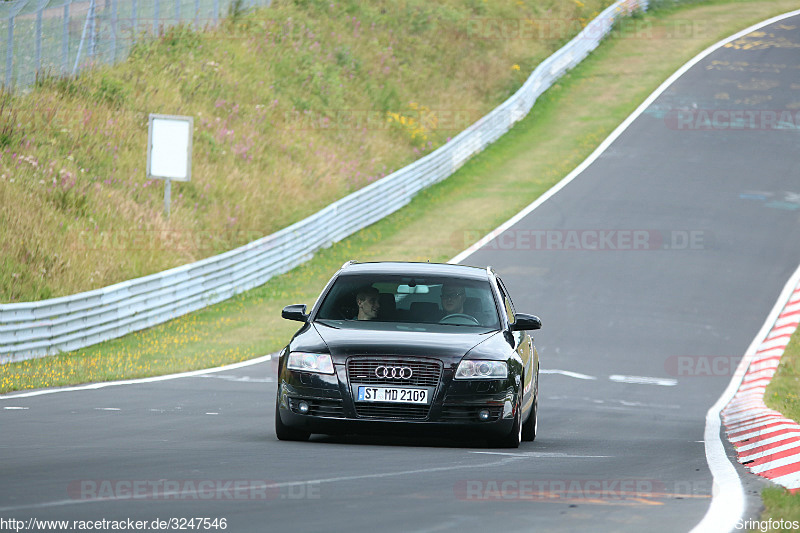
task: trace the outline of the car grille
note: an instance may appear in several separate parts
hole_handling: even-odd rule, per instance
[[[348,379],[351,384],[429,387],[437,387],[442,375],[442,366],[439,361],[429,360],[419,360],[391,357],[354,357],[347,360],[347,367]],[[367,418],[398,419],[427,419],[431,405],[416,405],[389,403],[371,403],[355,402],[357,416]],[[378,377],[375,372],[377,368],[382,366],[411,368],[412,373],[409,379],[387,377],[383,378]]]
[[[290,409],[293,413],[302,414],[299,410],[298,405],[301,400],[306,402],[309,406],[309,411],[305,414],[314,416],[338,418],[344,417],[343,405],[341,400],[312,399],[294,398],[289,398],[289,405]]]
[[[348,379],[350,383],[390,385],[434,387],[438,385],[442,372],[441,362],[435,361],[410,360],[399,358],[351,358],[347,362]],[[386,366],[406,367],[411,369],[412,374],[410,379],[394,378],[378,378],[375,372],[377,367]]]
[[[426,405],[408,405],[386,404],[370,404],[356,403],[356,411],[358,416],[368,418],[395,419],[423,419],[427,418],[430,406]]]

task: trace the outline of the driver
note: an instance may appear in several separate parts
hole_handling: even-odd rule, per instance
[[[451,283],[446,283],[442,286],[441,297],[443,316],[446,316],[454,314],[464,314],[464,303],[466,298],[465,287]]]
[[[357,320],[372,320],[376,319],[380,308],[379,295],[378,289],[371,287],[365,287],[358,292],[356,298],[356,302],[358,310]]]

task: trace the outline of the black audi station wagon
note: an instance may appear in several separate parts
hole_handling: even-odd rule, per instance
[[[388,262],[360,263],[349,261],[333,276],[308,314],[304,304],[284,307],[282,317],[304,323],[280,354],[275,423],[277,437],[282,440],[307,440],[311,434],[392,432],[406,434],[416,429],[448,436],[455,431],[485,437],[491,446],[517,448],[521,441],[534,441],[537,430],[539,356],[527,331],[541,328],[539,317],[516,312],[504,284],[492,269],[449,264]]]

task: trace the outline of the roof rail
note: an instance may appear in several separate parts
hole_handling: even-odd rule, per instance
[[[344,269],[353,264],[355,264],[359,262],[356,260],[351,259],[344,263],[340,269]]]

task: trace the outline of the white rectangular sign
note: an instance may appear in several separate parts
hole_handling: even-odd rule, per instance
[[[150,114],[149,119],[148,149],[147,158],[147,174],[148,180],[154,178],[181,181],[190,181],[191,175],[191,164],[193,121],[192,117]]]

